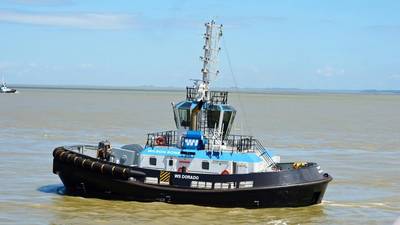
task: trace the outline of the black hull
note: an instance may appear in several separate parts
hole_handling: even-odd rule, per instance
[[[246,208],[269,207],[295,207],[306,206],[320,203],[324,195],[327,185],[332,178],[328,175],[323,176],[324,179],[291,184],[287,183],[280,185],[272,185],[261,187],[226,189],[199,189],[179,187],[168,185],[147,184],[143,182],[143,178],[140,172],[133,172],[134,179],[126,179],[122,176],[103,174],[76,164],[54,157],[53,171],[58,174],[65,186],[68,194],[79,195],[90,197],[97,197],[111,199],[117,199],[143,201],[159,201],[180,204],[191,204],[222,207],[242,207]],[[72,162],[72,158],[68,160]]]
[[[6,92],[0,91],[0,93],[16,93],[16,90],[14,89],[9,90],[11,91],[4,91]]]

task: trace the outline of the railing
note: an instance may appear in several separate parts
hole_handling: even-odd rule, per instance
[[[252,151],[254,148],[254,146],[256,139],[255,140],[252,136],[242,135],[229,135],[224,141],[228,147],[235,148],[232,150],[235,150],[241,152]]]
[[[263,157],[266,162],[270,164],[267,166],[272,166],[276,168],[276,165],[272,158],[269,154],[268,152],[260,142],[260,141],[255,139],[255,143],[254,150],[259,153],[261,157]]]
[[[78,152],[78,153],[94,157],[97,157],[97,153],[98,147],[93,145],[73,145],[71,146],[64,146],[65,149],[72,151]]]
[[[176,132],[177,131],[162,131],[164,132],[149,133],[147,136],[146,146],[150,146],[152,147],[156,145],[167,146],[171,147],[172,146],[176,146],[178,142],[178,136]],[[162,143],[157,143],[157,138],[162,138]]]
[[[228,135],[222,142],[223,149],[237,151],[241,152],[254,151],[256,147],[262,146],[257,139],[253,138],[253,136],[243,135]],[[152,133],[147,134],[146,146],[150,146],[152,147],[158,145],[158,146],[175,147],[179,145],[181,140],[176,131],[165,131]],[[208,139],[204,149],[211,150],[213,145],[221,144],[220,139]],[[161,140],[157,144],[157,139]]]
[[[228,92],[226,91],[208,91],[207,94],[209,97],[210,102],[214,104],[227,104],[228,98]],[[188,101],[192,101],[196,100],[197,93],[197,89],[192,87],[187,87],[186,90],[187,90],[186,94],[186,98]]]

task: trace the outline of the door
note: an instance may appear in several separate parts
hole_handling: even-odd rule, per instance
[[[166,157],[166,161],[165,163],[166,167],[165,170],[168,171],[177,171],[177,159],[169,157]]]
[[[236,174],[237,174],[237,163],[235,162],[233,162],[233,172],[231,173]]]

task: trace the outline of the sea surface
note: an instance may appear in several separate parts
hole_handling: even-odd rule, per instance
[[[282,161],[317,161],[324,171],[332,175],[334,179],[329,185],[322,203],[314,206],[298,208],[250,209],[202,207],[193,205],[172,205],[164,203],[145,203],[125,201],[114,201],[63,195],[63,185],[57,176],[52,173],[52,150],[58,146],[72,144],[96,144],[99,140],[109,139],[114,146],[131,143],[144,143],[146,132],[174,129],[171,102],[177,102],[185,97],[185,92],[151,91],[25,89],[20,89],[18,94],[1,94],[0,100],[0,224],[392,224],[400,215],[400,95],[380,94],[364,94],[284,93],[230,94],[230,101],[239,111],[233,132],[256,135],[273,153],[281,156]]]

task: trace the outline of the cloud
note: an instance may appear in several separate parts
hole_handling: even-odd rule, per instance
[[[38,25],[47,26],[64,27],[86,29],[121,29],[128,28],[134,26],[134,17],[129,14],[121,14],[99,13],[38,13],[15,11],[0,11],[0,22],[15,23],[21,24]]]
[[[316,72],[319,75],[326,77],[332,77],[332,76],[344,74],[344,70],[342,69],[338,69],[331,66],[325,66],[325,67],[317,69]]]

